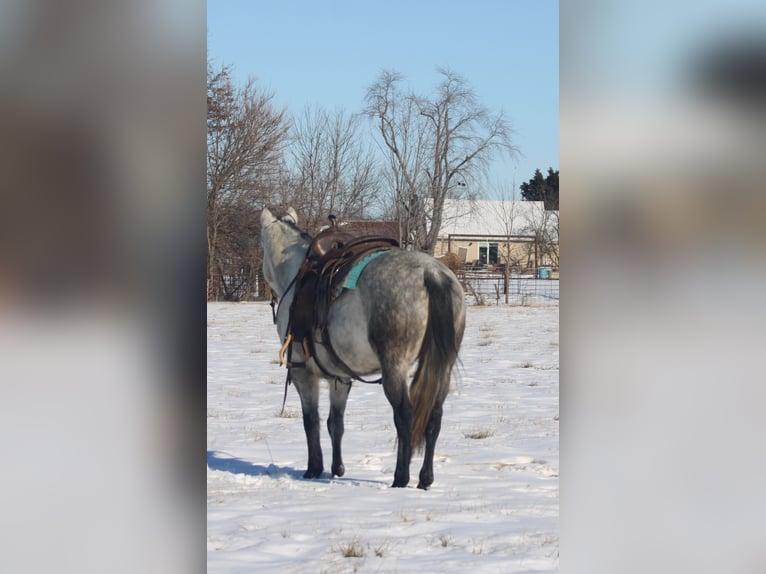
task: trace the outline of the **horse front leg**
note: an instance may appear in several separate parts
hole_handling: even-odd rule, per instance
[[[344,431],[344,416],[347,399],[351,388],[351,382],[337,379],[329,383],[330,389],[330,410],[327,422],[327,426],[332,442],[332,475],[342,477],[345,472],[345,468],[342,458],[341,444]]]
[[[397,460],[392,487],[406,487],[410,479],[410,465],[412,454],[411,438],[412,434],[412,408],[407,389],[407,378],[406,373],[393,373],[387,374],[384,370],[383,381],[384,392],[393,409],[395,426],[397,433]]]
[[[306,436],[308,451],[308,467],[303,477],[308,479],[320,477],[323,471],[323,459],[320,441],[320,422],[318,409],[319,393],[319,379],[305,369],[294,368],[292,374],[293,382],[299,394],[301,401],[304,428]]]

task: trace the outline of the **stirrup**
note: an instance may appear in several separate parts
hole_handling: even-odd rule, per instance
[[[285,360],[285,355],[292,341],[292,334],[288,333],[286,337],[285,341],[279,352],[279,362],[280,366],[285,366],[289,368],[290,366],[287,360]]]

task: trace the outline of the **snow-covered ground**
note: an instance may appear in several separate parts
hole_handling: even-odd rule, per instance
[[[267,303],[208,304],[208,473],[208,572],[422,572],[550,572],[558,570],[559,431],[558,414],[558,305],[547,302],[542,305],[469,307],[460,363],[447,401],[434,463],[435,481],[429,492],[415,489],[421,457],[413,457],[410,488],[391,489],[396,453],[392,411],[379,385],[354,384],[347,407],[344,443],[345,477],[332,479],[328,471],[331,457],[329,435],[322,433],[326,472],[319,480],[304,480],[306,448],[297,392],[290,387],[285,414],[280,417],[285,371],[275,363],[279,345]],[[328,402],[324,391],[319,414],[326,419]]]

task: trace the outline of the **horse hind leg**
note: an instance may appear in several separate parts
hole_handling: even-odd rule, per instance
[[[292,373],[293,382],[299,394],[301,401],[304,428],[306,436],[308,451],[308,467],[303,477],[308,479],[320,477],[323,471],[323,459],[320,441],[320,421],[318,409],[319,380],[305,369],[295,368]]]
[[[330,382],[330,410],[327,422],[327,426],[332,442],[332,475],[342,477],[345,473],[345,467],[342,458],[341,444],[344,431],[344,416],[347,399],[350,392],[351,382],[337,379],[334,381]]]
[[[433,465],[433,460],[435,453],[435,448],[440,432],[443,413],[443,404],[446,399],[451,372],[451,368],[449,368],[441,374],[445,381],[440,386],[440,390],[436,395],[434,405],[427,422],[424,434],[425,444],[425,452],[422,466],[419,475],[419,479],[418,488],[426,490],[430,487],[434,480]]]
[[[410,465],[412,454],[412,407],[407,389],[407,369],[399,369],[388,371],[384,368],[382,380],[384,392],[393,409],[394,421],[397,433],[397,460],[392,487],[406,487],[410,479]]]
[[[434,480],[433,465],[433,460],[435,452],[435,446],[440,432],[443,409],[441,402],[434,407],[426,427],[425,434],[425,453],[423,463],[419,475],[419,482],[417,486],[419,489],[428,490]]]

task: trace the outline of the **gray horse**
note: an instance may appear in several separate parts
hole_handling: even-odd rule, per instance
[[[347,370],[337,363],[339,359],[356,374],[366,376],[379,373],[385,395],[393,409],[398,445],[393,487],[405,487],[409,484],[411,454],[425,445],[425,454],[417,488],[428,489],[433,482],[433,456],[441,425],[443,403],[448,393],[451,374],[463,336],[465,321],[464,293],[454,274],[432,257],[423,253],[394,249],[374,258],[363,270],[354,289],[345,289],[330,306],[326,329],[334,354],[317,340],[313,357],[307,361],[300,345],[293,345],[294,362],[306,366],[290,368],[293,382],[300,396],[308,450],[308,468],[303,478],[318,478],[323,471],[318,404],[320,379],[332,375],[336,380],[330,384],[330,410],[327,424],[332,443],[332,476],[343,476],[345,471],[341,453],[341,442],[344,429],[343,419],[351,381]],[[312,238],[299,229],[296,211],[291,208],[277,217],[267,208],[261,215],[264,277],[280,301],[276,319],[279,336],[284,341],[287,335],[290,309],[296,277]],[[411,368],[418,363],[408,392]]]

